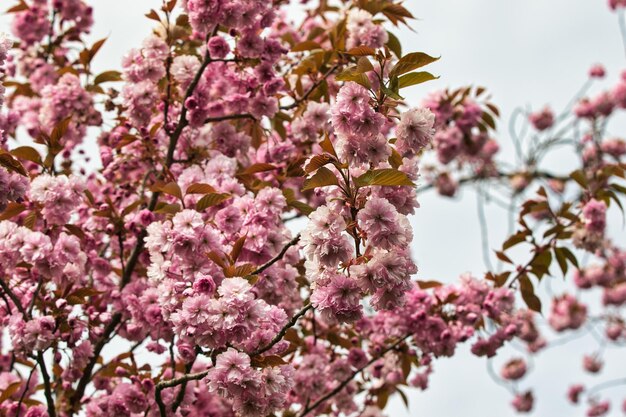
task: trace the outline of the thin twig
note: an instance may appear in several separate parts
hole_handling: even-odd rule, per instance
[[[310,303],[305,306],[297,313],[290,320],[268,344],[250,353],[251,357],[257,356],[264,353],[269,350],[275,345],[282,340],[288,330],[296,324],[299,318],[303,316],[308,310],[312,308],[312,306]]]
[[[289,248],[297,244],[299,240],[301,235],[297,234],[295,237],[282,248],[281,252],[269,261],[251,273],[251,275],[256,275],[261,273],[280,260],[281,260]]]
[[[336,387],[328,393],[323,396],[317,400],[311,405],[306,407],[303,411],[298,417],[304,417],[323,403],[338,393],[359,374],[368,367],[381,358],[388,352],[394,349],[407,339],[411,335],[408,334],[383,350],[379,355],[373,358],[364,365],[352,373],[352,375],[343,381]]]
[[[307,100],[308,98],[322,82],[328,78],[338,67],[338,65],[335,65],[328,70],[320,79],[315,81],[312,86],[308,89],[302,97],[295,99],[293,103],[284,106],[280,106],[280,110],[289,110],[294,108],[298,106],[303,102]]]

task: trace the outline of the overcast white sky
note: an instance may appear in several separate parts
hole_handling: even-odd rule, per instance
[[[503,113],[501,142],[509,141],[506,130],[509,115],[517,105],[532,105],[535,109],[549,103],[557,108],[564,106],[583,83],[590,64],[600,62],[607,66],[610,79],[615,80],[626,66],[616,15],[609,11],[605,0],[435,0],[425,1],[407,0],[405,4],[419,20],[413,23],[415,31],[397,30],[406,51],[423,51],[443,58],[428,69],[441,79],[408,90],[407,99],[416,105],[426,93],[436,89],[471,84],[487,86]],[[467,192],[458,200],[441,200],[431,193],[420,196],[421,208],[412,220],[415,230],[414,254],[420,267],[420,278],[454,281],[459,274],[468,271],[479,274],[484,270],[474,194]],[[484,360],[471,356],[465,346],[455,358],[436,361],[429,391],[410,394],[410,414],[397,398],[389,411],[389,416],[452,417],[501,417],[514,415],[509,405],[511,396],[488,377]],[[616,349],[609,350],[606,372],[600,377],[590,377],[580,373],[582,353],[591,353],[596,347],[589,337],[543,353],[536,362],[533,372],[520,383],[521,388],[535,387],[537,402],[533,417],[583,416],[585,410],[572,408],[565,400],[566,384],[574,380],[592,385],[596,381],[626,374],[626,362]],[[119,68],[120,58],[128,49],[137,46],[150,30],[150,23],[142,14],[160,5],[160,0],[91,0],[95,10],[94,39],[110,36],[94,63],[102,70]],[[488,208],[492,247],[498,246],[506,233],[506,218],[499,208]],[[620,387],[610,391],[615,399],[626,398],[626,388]],[[621,222],[615,222],[614,235],[625,237]],[[0,30],[7,30],[7,17],[1,17]],[[611,416],[618,416],[621,404],[615,403]],[[14,2],[1,0],[2,8]],[[515,353],[500,358],[499,364]]]

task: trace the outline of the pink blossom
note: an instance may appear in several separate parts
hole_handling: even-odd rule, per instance
[[[422,108],[413,108],[401,114],[401,119],[396,129],[397,139],[396,146],[399,152],[406,156],[418,153],[432,141],[434,133],[434,128],[435,116],[430,110]]]
[[[518,380],[522,378],[526,374],[527,368],[525,361],[522,359],[512,359],[506,363],[503,367],[501,371],[501,375],[503,379],[510,380]]]

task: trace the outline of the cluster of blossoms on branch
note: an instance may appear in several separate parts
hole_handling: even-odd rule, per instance
[[[626,336],[619,309],[626,301],[623,251],[607,242],[607,212],[626,190],[615,179],[624,176],[623,140],[602,140],[603,120],[623,104],[621,83],[612,93],[578,103],[575,119],[592,121],[589,134],[575,146],[584,157],[581,169],[565,177],[539,170],[535,147],[518,171],[504,172],[496,159],[495,120],[500,114],[482,88],[463,88],[430,94],[419,108],[406,105],[402,89],[437,78],[422,68],[438,59],[421,52],[403,53],[397,37],[384,26],[406,25],[413,15],[398,1],[345,1],[338,8],[311,1],[301,22],[291,22],[283,1],[233,0],[167,0],[145,15],[156,25],[152,34],[123,57],[120,71],[94,72],[94,60],[106,39],[88,45],[84,39],[93,24],[91,7],[82,0],[20,0],[12,8],[14,43],[0,36],[0,80],[7,89],[5,110],[0,113],[0,316],[3,330],[0,357],[0,414],[13,417],[230,416],[382,415],[391,395],[406,399],[405,386],[426,389],[437,358],[456,354],[458,344],[469,342],[474,355],[492,359],[514,338],[534,354],[551,343],[537,330],[541,303],[529,278],[549,276],[553,258],[565,274],[570,264],[575,266],[574,282],[580,289],[603,287],[603,305],[615,307],[615,313],[602,316],[607,338],[618,343]],[[419,181],[450,197],[464,184],[502,183],[515,199],[542,180],[550,183],[520,205],[518,229],[496,254],[511,269],[488,272],[484,280],[464,274],[456,285],[420,280],[410,248],[414,235],[408,216],[416,213]],[[555,297],[547,320],[556,332],[580,330],[589,319],[590,309],[576,297],[565,294]],[[529,370],[523,358],[512,358],[499,373],[505,381],[518,383]],[[547,109],[528,118],[539,133],[549,134],[561,120]],[[572,399],[587,395],[594,415],[602,415],[608,404],[580,386],[571,392]],[[534,393],[515,391],[513,406],[522,413],[533,409]],[[504,251],[519,244],[530,245],[530,262],[516,263]],[[591,252],[604,262],[598,266],[582,267],[576,250]],[[85,153],[85,138],[96,128],[99,156]],[[600,356],[588,355],[583,366],[592,373],[602,368]],[[578,187],[576,198],[566,193],[571,187]],[[535,237],[533,226],[546,234]],[[597,67],[590,76],[602,77]]]

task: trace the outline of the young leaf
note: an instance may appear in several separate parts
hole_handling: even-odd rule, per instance
[[[182,194],[182,192],[179,186],[176,182],[171,182],[164,185],[157,185],[153,187],[152,188],[153,191],[156,191],[164,193],[175,197],[181,200],[183,199]]]
[[[375,49],[370,47],[361,45],[350,49],[345,53],[347,54],[355,56],[371,56],[375,55],[376,51]]]
[[[278,168],[274,165],[267,163],[256,163],[246,168],[242,173],[244,175],[252,174],[260,172],[264,172],[274,170]]]
[[[402,47],[400,42],[398,38],[392,33],[388,31],[388,39],[387,46],[399,59],[402,55]]]
[[[321,45],[319,43],[312,41],[304,41],[297,44],[290,49],[290,52],[301,52],[305,51],[318,49],[322,49]]]
[[[417,52],[408,54],[401,58],[396,64],[391,71],[389,75],[390,77],[397,76],[404,74],[431,63],[436,61],[440,58],[433,57],[421,52]]]
[[[23,176],[28,176],[28,174],[22,165],[14,156],[9,153],[5,151],[0,149],[0,166],[6,168],[7,170],[15,172]]]
[[[37,150],[29,146],[20,146],[10,151],[10,153],[15,156],[19,158],[27,160],[35,163],[42,166],[42,161],[41,156]]]
[[[196,205],[196,211],[202,211],[207,208],[212,207],[221,203],[231,198],[231,195],[226,193],[209,193],[201,198]]]
[[[202,194],[215,193],[216,191],[214,187],[208,184],[202,183],[194,183],[196,184],[192,184],[186,189],[186,194]]]
[[[527,306],[532,310],[536,312],[541,313],[541,302],[539,298],[535,295],[533,286],[528,275],[524,274],[519,277],[521,293],[523,299]]]
[[[27,209],[27,207],[21,203],[9,202],[7,206],[4,210],[5,211],[0,212],[0,221],[5,220],[7,220],[19,214]]]
[[[336,81],[350,81],[359,84],[367,89],[371,89],[371,84],[368,77],[357,69],[356,67],[352,67],[345,70],[339,74],[335,77]]]
[[[331,156],[327,154],[323,154],[321,155],[317,155],[311,158],[304,168],[305,172],[308,174],[317,170],[323,166],[333,162],[335,159]]]
[[[297,200],[292,200],[288,202],[288,206],[289,206],[294,208],[303,214],[307,216],[316,210],[314,209],[310,206],[307,204]]]
[[[355,184],[359,187],[376,185],[383,186],[413,186],[415,185],[405,173],[394,169],[379,169],[377,170],[368,171],[355,179]]]
[[[94,82],[95,86],[96,85],[107,82],[113,82],[122,81],[121,73],[117,71],[106,71],[102,73],[101,73],[95,77]]]
[[[399,87],[402,88],[423,83],[427,81],[438,79],[440,77],[437,77],[428,72],[413,72],[408,74],[404,75],[399,78]]]
[[[236,262],[240,254],[246,239],[247,235],[244,235],[237,239],[237,240],[233,245],[230,255],[231,259],[235,262]]]
[[[336,175],[326,167],[320,167],[314,175],[310,178],[305,181],[302,190],[303,191],[314,189],[320,187],[328,186],[333,185],[339,185]]]

